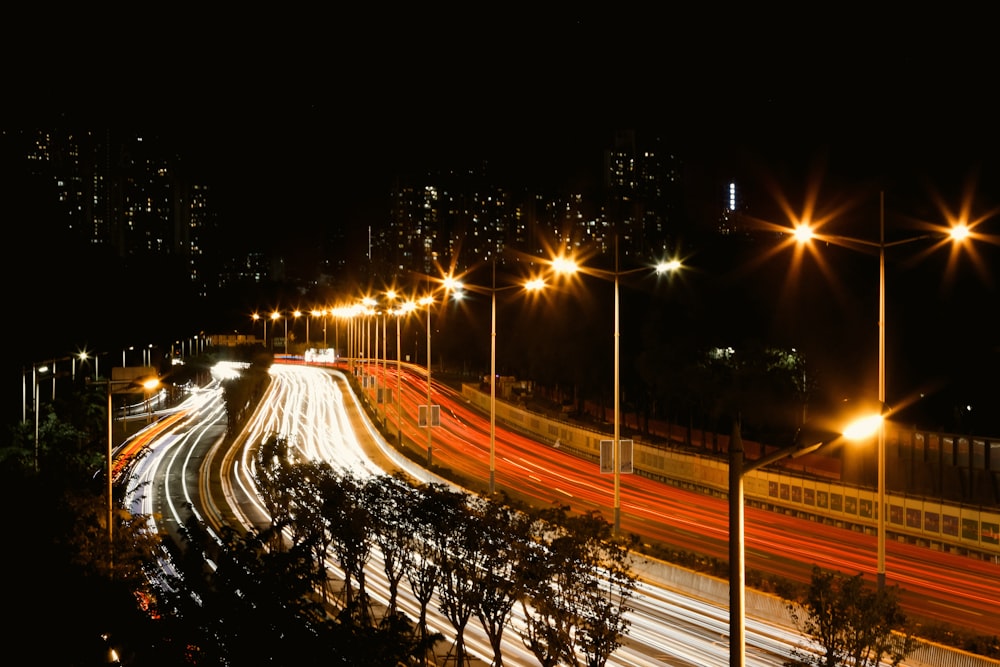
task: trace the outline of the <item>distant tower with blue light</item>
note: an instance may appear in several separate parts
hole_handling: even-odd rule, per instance
[[[722,235],[733,235],[742,231],[742,221],[744,206],[741,189],[735,180],[730,180],[725,184],[721,213],[717,227],[718,233]]]

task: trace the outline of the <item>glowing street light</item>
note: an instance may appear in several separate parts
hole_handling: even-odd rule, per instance
[[[615,270],[611,271],[592,268],[580,268],[574,260],[562,255],[551,260],[551,268],[558,274],[574,274],[578,271],[599,277],[613,279],[614,287],[614,400],[613,439],[611,444],[614,481],[614,514],[613,523],[615,535],[620,534],[621,510],[621,452],[620,423],[621,419],[620,400],[620,319],[619,280],[622,276],[650,270],[649,266],[621,271],[618,264],[617,237],[615,243]],[[656,275],[664,275],[678,270],[682,266],[679,260],[665,260],[658,263],[654,268]]]
[[[498,292],[521,287],[528,292],[536,292],[545,288],[545,281],[541,278],[530,279],[522,284],[513,284],[500,287],[496,287],[496,261],[492,264],[491,287],[487,288],[469,285],[463,286],[472,291],[489,291],[491,295],[491,331],[490,372],[490,443],[489,466],[489,494],[495,493],[496,459],[496,342],[497,335],[496,316],[496,296]],[[461,283],[457,287],[461,289]]]
[[[425,410],[425,424],[427,431],[427,445],[426,454],[428,467],[432,466],[432,440],[433,410],[431,390],[432,384],[431,380],[432,370],[431,337],[431,313],[430,306],[434,304],[434,298],[430,296],[425,296],[418,300],[418,304],[426,309],[427,313],[426,322],[426,335],[427,357],[426,376],[427,402]]]
[[[729,577],[730,617],[730,667],[745,667],[745,553],[744,476],[748,473],[785,458],[795,458],[815,451],[829,442],[825,440],[814,442],[797,440],[791,446],[772,452],[752,461],[747,461],[744,452],[739,421],[735,420],[729,446]]]
[[[281,314],[277,311],[273,311],[270,316],[272,323],[272,347],[273,345],[273,326],[276,321],[281,318]],[[287,354],[287,320],[285,320],[285,351]]]
[[[324,350],[327,346],[326,318],[325,316],[327,311],[323,310],[314,309],[310,311],[310,315],[315,318],[322,318],[321,320],[323,327],[323,342]],[[309,346],[308,323],[307,323],[307,338],[306,343],[308,349]]]
[[[400,321],[403,316],[407,315],[415,310],[416,304],[411,301],[407,301],[399,306],[394,312],[396,319],[396,345],[397,349],[396,360],[396,403],[397,425],[397,442],[400,448],[402,447],[402,420],[401,397],[401,346]]]
[[[427,391],[427,403],[425,411],[425,423],[427,430],[427,466],[431,468],[433,459],[432,452],[432,427],[440,425],[440,410],[435,411],[432,402],[432,387],[431,308],[436,301],[433,295],[428,295],[418,299],[417,304],[426,309],[427,317],[426,327],[427,349],[427,365],[426,369]],[[463,286],[461,282],[450,275],[440,279],[441,287],[444,291],[447,299],[447,294],[453,291],[461,290]]]
[[[852,422],[845,427],[843,434],[846,439],[854,441],[867,439],[877,434],[882,427],[884,419],[883,414],[874,414],[861,417]]]
[[[959,244],[971,236],[971,230],[963,221],[951,225],[947,235],[937,234],[924,234],[890,242],[885,241],[884,192],[880,194],[879,242],[836,235],[819,234],[808,222],[797,223],[791,233],[798,244],[810,243],[813,238],[834,242],[849,247],[856,245],[878,248],[879,254],[878,373],[878,400],[883,416],[886,410],[885,311],[886,296],[885,283],[885,252],[887,248],[927,239],[943,237]],[[876,577],[879,590],[884,589],[886,576],[886,523],[887,519],[885,477],[885,432],[884,421],[879,419],[876,425],[878,438],[877,449],[877,570]]]
[[[307,316],[306,318],[306,346],[308,349],[309,333],[309,321]],[[295,320],[296,320],[304,315],[303,311],[298,310],[294,310],[292,314]],[[293,322],[293,335],[294,333],[294,320]],[[287,342],[286,344],[286,351],[287,349]]]
[[[113,528],[114,524],[113,503],[113,410],[112,398],[114,386],[142,387],[146,393],[158,387],[161,381],[154,377],[143,380],[117,380],[109,379],[105,381],[107,402],[107,443],[106,462],[107,528],[109,555],[109,576],[113,576],[114,566]]]

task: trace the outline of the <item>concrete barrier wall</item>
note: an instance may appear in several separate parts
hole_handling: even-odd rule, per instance
[[[673,590],[718,606],[723,614],[728,614],[729,600],[729,587],[726,581],[664,562],[637,556],[632,568],[640,577],[668,584]],[[903,667],[1000,667],[999,661],[932,643],[922,643],[903,663]],[[793,633],[798,632],[792,620],[786,601],[776,596],[749,589],[745,591],[745,617],[766,623]]]
[[[871,490],[822,478],[812,478],[773,466],[748,473],[744,478],[744,495],[748,504],[870,533],[877,531],[878,511],[876,493]],[[1000,563],[1000,511],[990,511],[927,498],[913,498],[887,492],[888,518],[886,527],[888,536],[940,550],[966,552]],[[637,473],[672,484],[724,496],[728,496],[728,462],[722,458],[669,449],[633,439],[633,462]],[[524,410],[513,404],[497,399],[496,404],[497,420],[538,440],[555,444],[588,460],[599,461],[601,441],[610,439],[610,435]],[[490,409],[489,396],[473,385],[463,385],[462,394],[472,405],[486,412]],[[728,438],[719,437],[724,448],[728,446]]]

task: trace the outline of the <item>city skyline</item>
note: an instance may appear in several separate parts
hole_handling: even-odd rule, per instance
[[[765,192],[775,200],[767,204],[773,207],[769,213],[760,203],[760,189],[755,192],[757,199],[752,198],[748,217],[759,223],[790,223],[790,216],[804,214],[809,211],[810,204],[815,206],[814,214],[837,213],[830,225],[831,233],[855,234],[873,241],[877,240],[878,194],[875,188],[883,183],[877,179],[852,181],[844,170],[831,177],[816,167],[822,165],[822,151],[817,149],[807,169],[788,175],[786,183],[799,189],[793,192],[777,190]],[[896,277],[906,277],[906,272],[895,271],[894,266],[907,264],[905,253],[893,253],[890,278],[890,332],[897,336],[897,323],[903,315],[910,319],[909,309],[924,307],[939,308],[942,315],[947,311],[949,318],[975,318],[974,308],[995,293],[990,261],[983,261],[976,267],[969,266],[959,267],[968,279],[957,281],[953,276],[947,286],[944,281],[944,271],[936,268],[931,271],[932,276],[921,281],[925,292],[905,290]],[[944,210],[933,210],[936,196],[956,214],[966,202],[961,199],[968,196],[969,213],[975,216],[984,215],[987,219],[984,228],[987,234],[993,234],[992,243],[996,243],[995,223],[988,219],[993,213],[989,207],[990,199],[996,193],[989,178],[980,181],[966,180],[957,188],[958,179],[949,185],[950,191],[934,192],[932,188],[921,193],[919,216],[926,220],[943,222]],[[983,330],[973,321],[957,325],[947,322],[925,328],[921,327],[907,334],[909,346],[918,348],[925,340],[935,347],[945,343],[954,344],[963,338],[955,330],[968,329],[967,341],[989,341],[988,330]],[[768,312],[764,314],[747,314],[755,319],[771,319],[764,330],[783,330],[783,336],[808,324],[795,315],[788,304],[782,304],[775,293],[774,303],[764,306]],[[887,232],[890,238],[912,232],[908,216],[918,215],[917,211],[908,209],[913,200],[900,199],[895,189],[887,193],[889,219]],[[875,287],[876,264],[859,258],[855,264],[863,272],[854,288],[855,299],[862,295],[867,302]],[[250,206],[256,208],[255,194],[264,190],[276,192],[286,197],[292,197],[279,181],[275,183],[243,182],[242,187]],[[740,281],[732,277],[740,273],[760,283],[765,289],[768,284],[778,284],[777,279],[757,277],[747,274],[748,266],[725,269],[731,276],[725,279],[735,286]],[[714,210],[719,213],[723,200],[723,182],[718,175],[704,175],[704,185],[714,187],[717,200]],[[856,336],[866,348],[869,336],[864,331],[871,331],[871,313],[862,312],[860,321],[864,329],[849,332],[851,336]],[[593,148],[589,145],[575,149],[590,152],[592,162],[596,163],[601,152],[596,139]],[[781,170],[772,163],[759,162],[758,166],[763,174],[775,175]],[[265,226],[265,239],[269,229],[273,235],[284,235],[290,224]],[[565,177],[568,182],[573,179],[552,166],[548,175],[554,182]],[[711,247],[700,247],[698,262],[710,261]],[[41,295],[54,286],[50,283],[42,281],[29,286],[39,289]],[[838,312],[846,314],[858,311],[857,307],[840,303]],[[437,155],[428,162],[439,161],[440,168],[446,168],[449,157]],[[923,162],[909,165],[912,170],[926,169],[927,163]],[[249,144],[235,155],[245,155],[253,150],[253,145]],[[771,271],[782,272],[780,259],[774,261]],[[781,202],[781,196],[786,198],[787,210],[781,210],[775,205]],[[811,278],[804,274],[805,282],[817,282],[818,272]],[[600,168],[592,165],[593,172],[599,177]],[[523,157],[531,152],[525,149],[519,154]],[[852,328],[847,324],[838,323],[838,327]],[[961,365],[966,366],[971,362],[964,358]],[[934,319],[936,311],[930,311],[928,316]],[[871,165],[874,172],[882,164]],[[259,162],[266,162],[266,158],[259,155]],[[294,241],[290,241],[288,247],[294,248]],[[454,168],[459,169],[464,165],[455,164]],[[984,155],[984,161],[994,156]],[[262,216],[258,210],[258,223]],[[932,359],[928,358],[926,362],[929,366]],[[960,356],[971,354],[968,350]],[[948,368],[938,368],[937,373]],[[994,256],[987,251],[986,257]],[[969,294],[975,295],[970,302]],[[918,181],[911,181],[911,187]],[[929,172],[923,176],[929,178]]]
[[[378,23],[358,22],[356,35],[307,29],[289,15],[274,19],[273,41],[253,29],[213,35],[208,25],[191,35],[185,49],[156,52],[156,36],[112,77],[71,77],[58,87],[40,76],[2,112],[6,127],[21,127],[61,117],[79,125],[140,129],[172,138],[213,187],[213,194],[237,234],[266,240],[270,247],[314,248],[316,235],[332,230],[360,230],[389,218],[385,201],[393,175],[469,166],[485,159],[517,183],[538,179],[568,182],[598,177],[600,152],[615,130],[633,128],[641,135],[657,134],[680,154],[697,184],[691,196],[713,203],[727,178],[740,181],[752,216],[766,222],[787,222],[788,212],[803,213],[814,198],[817,207],[846,213],[838,232],[877,239],[878,192],[885,192],[890,234],[907,235],[909,219],[939,216],[935,197],[957,209],[969,192],[974,213],[985,215],[997,208],[1000,134],[981,93],[991,60],[980,58],[988,43],[976,38],[972,18],[872,17],[864,26],[843,18],[820,29],[795,26],[762,30],[758,21],[711,22],[711,30],[674,17],[675,23],[619,14],[601,19],[580,12],[561,21],[498,20],[495,24],[443,31],[396,17]],[[963,324],[946,326],[939,338],[956,345],[963,329],[980,345],[990,340],[978,312],[983,300],[995,297],[992,270],[936,291],[933,305],[947,303],[949,314],[961,313],[960,296],[976,281]],[[16,259],[25,249],[8,244],[8,280],[22,280],[26,304],[41,302],[60,285],[57,271],[40,262],[28,275]],[[920,303],[920,295],[906,294],[896,272],[889,280],[890,318]],[[874,292],[878,267],[859,257],[861,294]],[[912,333],[912,346],[931,345],[933,333]],[[690,28],[698,46],[685,45],[677,34]],[[86,51],[77,51],[80,69],[92,63]],[[860,326],[869,332],[871,313],[863,311]],[[923,286],[941,289],[936,272]],[[893,263],[905,261],[908,250],[892,254]],[[175,82],[169,93],[151,81]]]

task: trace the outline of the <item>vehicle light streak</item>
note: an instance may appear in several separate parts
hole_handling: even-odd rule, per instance
[[[272,369],[272,384],[232,453],[221,466],[230,489],[220,496],[217,485],[209,484],[210,467],[219,465],[223,454],[196,456],[194,448],[208,449],[207,440],[219,440],[219,433],[196,425],[201,418],[219,420],[217,411],[193,411],[184,431],[165,432],[163,444],[150,443],[151,451],[141,467],[146,476],[154,469],[167,479],[153,486],[159,499],[169,490],[167,504],[178,508],[174,521],[181,524],[185,509],[171,497],[190,498],[193,511],[216,522],[223,517],[248,529],[267,519],[254,485],[252,451],[261,438],[280,431],[290,442],[294,456],[348,466],[360,475],[399,469],[414,477],[446,483],[387,444],[368,417],[340,371],[277,363]],[[726,638],[727,610],[721,605],[705,602],[656,585],[644,573],[629,618],[633,627],[624,645],[607,664],[643,667],[665,663],[713,666],[729,665]],[[506,453],[500,473],[511,487],[533,481],[534,493],[561,494],[581,491],[598,497],[606,487],[596,473],[596,466],[538,443],[529,444],[518,437],[498,432],[498,444]],[[670,488],[635,476],[627,486],[628,510],[652,528],[667,521],[700,533],[706,527],[725,552],[725,512],[714,505],[715,499]],[[778,667],[805,641],[797,632],[748,618],[748,665]],[[794,537],[791,555],[829,553],[829,536],[805,537],[794,517],[775,517],[762,511],[769,521],[754,537],[753,549],[771,553],[766,547]],[[447,459],[469,471],[481,468],[482,441],[476,435],[475,420],[463,414],[461,402],[447,408],[463,419],[456,436],[447,432],[453,419],[445,419],[435,441],[443,456],[449,448],[462,447],[465,454]],[[513,619],[504,644],[505,661],[511,664],[534,664],[513,629],[524,623],[519,616]],[[370,596],[384,604],[389,597],[377,549],[367,576]],[[466,633],[467,646],[478,656],[492,655],[483,633],[471,624]],[[410,428],[418,404],[406,399],[403,428],[421,442],[424,429]],[[846,535],[842,555],[869,548],[870,536]],[[415,617],[418,609],[405,587],[401,587],[400,608]],[[438,615],[431,626],[450,637],[451,625]],[[565,488],[553,490],[556,477],[567,480]],[[599,506],[606,498],[577,498]],[[941,579],[960,578],[962,573],[945,572]],[[207,402],[221,405],[221,391]],[[978,590],[979,597],[987,597],[990,590]],[[181,469],[165,476],[173,465]],[[336,576],[337,568],[330,562],[331,573]],[[778,558],[777,568],[788,566]]]

